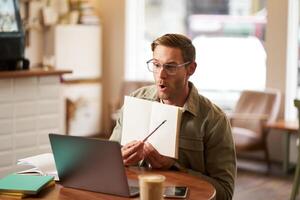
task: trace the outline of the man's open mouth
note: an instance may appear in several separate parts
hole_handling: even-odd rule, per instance
[[[162,89],[166,88],[166,86],[164,85],[160,85],[158,86]]]
[[[164,84],[160,84],[158,85],[160,89],[165,89],[167,86]]]

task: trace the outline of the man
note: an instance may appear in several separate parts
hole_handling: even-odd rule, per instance
[[[136,165],[142,160],[155,169],[172,169],[183,170],[195,175],[200,176],[210,182],[215,186],[217,199],[232,199],[236,172],[236,160],[235,151],[230,124],[224,113],[219,108],[204,97],[200,95],[194,85],[188,81],[189,77],[194,73],[196,68],[195,55],[195,49],[190,39],[180,34],[166,34],[154,41],[151,45],[153,53],[153,58],[147,62],[148,68],[153,73],[155,81],[155,85],[141,88],[134,92],[132,96],[171,105],[182,107],[183,111],[179,136],[179,156],[178,160],[161,155],[149,142],[133,141],[123,146],[122,151],[123,160],[125,165]],[[122,113],[110,139],[121,142],[122,122]]]

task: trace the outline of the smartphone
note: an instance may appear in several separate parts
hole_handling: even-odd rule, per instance
[[[185,198],[187,197],[188,189],[187,187],[183,186],[167,186],[169,187],[165,187],[163,196],[166,198]]]

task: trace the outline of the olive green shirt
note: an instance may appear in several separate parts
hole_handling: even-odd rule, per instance
[[[232,199],[234,190],[234,185],[236,173],[236,156],[230,123],[223,111],[206,98],[200,95],[192,83],[188,83],[191,90],[186,102],[183,107],[183,112],[181,120],[181,126],[179,136],[179,152],[178,163],[183,167],[187,169],[188,173],[195,175],[200,176],[213,184],[216,189],[216,200],[227,199]],[[155,85],[141,88],[131,94],[135,97],[152,101],[160,101],[157,95],[157,90]],[[110,140],[121,141],[122,123],[122,111],[114,129]]]

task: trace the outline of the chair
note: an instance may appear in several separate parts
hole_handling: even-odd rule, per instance
[[[247,152],[254,151],[263,151],[265,160],[267,164],[268,170],[270,169],[270,163],[269,154],[267,146],[267,137],[268,131],[265,126],[266,123],[276,121],[278,116],[280,105],[281,95],[278,90],[272,90],[258,91],[244,90],[241,94],[235,107],[234,112],[229,115],[230,120],[237,153]]]
[[[297,196],[300,180],[300,147],[298,143],[299,142],[299,138],[297,142],[298,148],[298,155],[296,169],[294,178],[290,200],[295,200],[296,196]],[[300,124],[300,100],[296,100],[298,99],[294,100],[294,104],[298,111],[298,116],[299,126]],[[300,135],[300,129],[298,129],[298,138]]]

